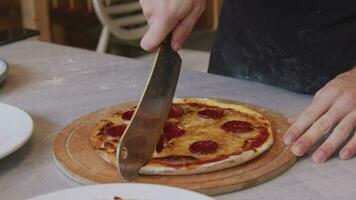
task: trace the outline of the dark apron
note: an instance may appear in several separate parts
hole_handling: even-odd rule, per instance
[[[256,81],[303,93],[314,93],[339,74],[351,69],[356,63],[356,0],[224,0],[219,26],[210,57],[209,72],[228,76]]]

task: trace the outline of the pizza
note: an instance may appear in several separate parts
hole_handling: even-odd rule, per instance
[[[175,98],[170,109],[168,118],[163,128],[161,136],[151,159],[139,171],[140,174],[176,175],[187,174],[196,174],[210,172],[229,168],[246,162],[258,156],[270,148],[273,142],[273,136],[271,124],[267,118],[260,113],[243,105],[226,103],[216,100],[204,98]],[[113,165],[117,167],[116,149],[124,132],[128,125],[135,111],[136,105],[125,110],[121,110],[99,121],[93,129],[90,135],[90,141],[96,153],[103,159]]]

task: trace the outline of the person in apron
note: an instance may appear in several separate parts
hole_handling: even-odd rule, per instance
[[[238,78],[261,82],[300,93],[315,94],[312,102],[299,116],[289,120],[291,124],[284,137],[284,143],[292,144],[292,152],[298,156],[303,156],[309,150],[331,130],[333,131],[326,140],[312,155],[312,160],[317,163],[321,163],[327,160],[338,148],[346,142],[339,152],[340,159],[351,159],[356,153],[356,48],[356,0],[291,0],[287,1],[279,0],[224,0],[219,23],[211,53],[208,72]],[[169,33],[172,33],[171,46],[174,50],[179,50],[193,29],[194,25],[204,10],[206,4],[205,0],[141,0],[140,2],[149,25],[149,29],[141,41],[141,47],[148,51],[154,51]]]

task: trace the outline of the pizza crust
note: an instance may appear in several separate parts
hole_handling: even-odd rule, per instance
[[[248,108],[244,106],[240,105],[225,103],[206,98],[175,98],[173,103],[198,103],[210,105],[228,109],[229,108],[257,117],[263,120],[267,125],[268,138],[262,145],[254,149],[249,150],[242,153],[238,155],[231,155],[223,159],[218,161],[200,164],[194,164],[183,167],[176,167],[164,166],[158,163],[148,163],[140,169],[139,173],[141,174],[154,175],[152,174],[161,175],[174,175],[195,174],[206,173],[225,169],[233,167],[242,164],[251,160],[257,157],[267,150],[271,147],[273,143],[273,139],[272,128],[270,122],[263,115]],[[95,152],[104,160],[112,165],[117,166],[118,164],[115,153],[107,152],[103,149],[96,148]],[[91,142],[94,147],[98,147],[99,141],[95,134],[99,127],[95,127],[97,128],[92,132],[91,137]],[[154,159],[157,156],[156,153],[153,156]]]
[[[233,167],[247,162],[257,157],[264,152],[270,148],[273,143],[273,137],[270,135],[266,142],[262,145],[256,149],[256,151],[252,150],[246,151],[239,155],[232,155],[225,159],[215,162],[198,165],[186,167],[178,168],[164,166],[157,164],[148,164],[142,167],[139,172],[141,174],[152,175],[156,174],[163,175],[178,175],[197,174],[206,173],[225,169]],[[115,153],[107,153],[103,150],[95,150],[96,153],[105,161],[118,168],[118,164]]]
[[[96,154],[100,157],[106,162],[111,164],[112,165],[116,167],[118,167],[118,163],[116,158],[116,154],[114,153],[108,153],[103,150],[98,149],[94,151],[96,152]]]
[[[142,167],[139,172],[141,174],[145,174],[150,175],[148,174],[173,175],[178,175],[197,174],[206,173],[225,169],[233,167],[247,162],[257,157],[264,152],[270,148],[273,143],[273,137],[269,137],[265,143],[256,149],[256,151],[252,150],[246,151],[239,155],[232,155],[225,159],[215,162],[208,163],[191,166],[179,168],[169,167],[160,165],[150,164],[150,163]]]

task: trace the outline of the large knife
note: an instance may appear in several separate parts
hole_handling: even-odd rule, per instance
[[[129,181],[134,180],[142,166],[146,164],[153,154],[162,132],[174,95],[181,67],[181,59],[178,53],[171,49],[170,44],[170,35],[163,42],[159,49],[148,80],[145,89],[130,123],[127,128],[121,139],[117,149],[118,167],[120,173],[122,177]]]

